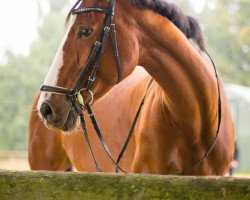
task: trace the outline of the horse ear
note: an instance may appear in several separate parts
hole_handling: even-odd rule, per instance
[[[203,34],[200,26],[196,19],[190,16],[187,16],[188,23],[189,25],[188,29],[187,36],[189,39],[193,39],[197,44],[201,50],[204,50],[205,48],[205,44]]]

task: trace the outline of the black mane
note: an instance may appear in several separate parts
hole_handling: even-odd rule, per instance
[[[193,39],[202,50],[204,49],[205,45],[203,36],[200,25],[198,24],[197,20],[190,16],[185,15],[176,5],[165,0],[133,0],[133,3],[141,9],[150,9],[159,14],[163,16],[168,18],[171,21],[185,34],[188,39]]]

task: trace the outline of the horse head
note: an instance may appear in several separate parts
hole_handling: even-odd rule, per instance
[[[77,125],[77,119],[78,117],[76,108],[72,104],[72,99],[70,96],[74,96],[80,92],[85,102],[96,101],[106,93],[116,84],[130,74],[134,69],[138,61],[139,49],[135,39],[135,32],[127,27],[127,23],[122,18],[120,13],[115,15],[115,0],[109,0],[102,1],[98,0],[88,0],[84,1],[78,0],[69,13],[67,20],[67,30],[44,82],[41,95],[38,104],[39,113],[49,128],[67,131],[74,129]],[[56,92],[62,88],[65,90],[71,91],[71,95],[67,95],[61,92]],[[122,50],[119,56],[118,49]],[[93,94],[95,98],[91,96],[88,94]],[[47,88],[53,88],[52,91]]]

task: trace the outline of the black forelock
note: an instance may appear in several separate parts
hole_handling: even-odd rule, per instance
[[[167,18],[174,23],[176,27],[177,27],[185,34],[188,39],[193,39],[202,50],[205,48],[204,40],[200,25],[199,24],[196,19],[190,16],[185,15],[179,7],[178,7],[173,3],[171,3],[165,0],[133,0],[134,4],[141,9],[150,9],[159,14]]]

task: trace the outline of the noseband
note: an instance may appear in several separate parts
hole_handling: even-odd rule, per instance
[[[95,80],[97,72],[99,67],[101,56],[104,52],[106,44],[110,31],[112,36],[112,43],[114,51],[114,55],[117,68],[117,83],[119,83],[121,78],[121,67],[118,48],[117,44],[115,22],[114,24],[115,4],[116,0],[110,0],[109,6],[106,8],[88,7],[75,9],[75,7],[84,0],[78,0],[73,10],[72,9],[72,14],[81,14],[91,12],[96,12],[105,14],[106,18],[103,30],[100,34],[98,39],[95,43],[93,48],[83,68],[73,89],[66,88],[54,86],[42,85],[40,89],[41,92],[48,92],[56,94],[65,95],[71,98],[72,104],[75,108],[80,117],[80,120],[84,135],[89,149],[97,169],[100,173],[102,171],[94,155],[90,141],[88,136],[87,129],[83,112],[83,108],[86,108],[98,137],[103,147],[110,159],[116,167],[116,172],[118,172],[118,169],[125,173],[126,173],[118,164],[121,159],[130,140],[143,105],[147,94],[150,87],[153,81],[153,79],[150,80],[148,84],[145,92],[135,116],[131,127],[126,140],[116,160],[116,162],[112,157],[108,147],[105,142],[98,125],[93,112],[90,105],[93,102],[94,96],[91,90],[93,84]],[[213,143],[205,154],[196,164],[180,173],[172,175],[182,175],[187,174],[202,163],[208,156],[214,147],[216,143],[219,134],[221,122],[221,98],[219,82],[217,71],[214,63],[212,59],[205,49],[203,50],[209,57],[213,65],[216,77],[217,82],[218,96],[218,124],[215,137]],[[82,91],[89,92],[91,99],[89,102],[85,102],[81,94]],[[85,88],[80,88],[83,82],[88,75],[88,79]]]

